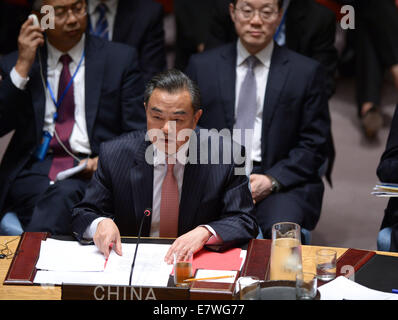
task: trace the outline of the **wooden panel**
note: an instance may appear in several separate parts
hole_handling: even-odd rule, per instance
[[[6,277],[4,281],[4,285],[33,285],[33,281],[36,274],[36,268],[35,268],[40,252],[41,241],[46,239],[48,235],[47,233],[29,232],[25,232],[22,236],[14,255],[13,259]]]

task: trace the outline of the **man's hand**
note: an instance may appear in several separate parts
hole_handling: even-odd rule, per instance
[[[203,247],[212,235],[212,233],[205,227],[200,226],[176,239],[168,251],[164,259],[165,263],[172,264],[173,262],[173,253],[177,252],[184,255],[190,252],[195,253],[202,249]]]
[[[85,169],[79,173],[79,176],[86,179],[91,179],[94,173],[97,169],[98,165],[98,157],[94,157],[96,158],[90,158],[81,160],[79,164],[80,165],[87,161],[87,165]]]
[[[18,57],[15,69],[22,78],[27,78],[32,65],[35,59],[36,53],[38,46],[44,45],[44,38],[43,31],[40,26],[33,26],[33,19],[29,19],[22,25],[18,39]]]
[[[254,174],[250,175],[250,180],[252,195],[253,200],[254,204],[255,204],[261,201],[270,195],[271,191],[272,183],[271,179],[268,176],[259,174]]]
[[[122,252],[121,239],[119,231],[116,225],[112,220],[107,218],[103,220],[98,224],[96,232],[93,239],[95,244],[100,251],[104,254],[105,258],[108,258],[111,250],[112,246],[117,254],[121,256]]]

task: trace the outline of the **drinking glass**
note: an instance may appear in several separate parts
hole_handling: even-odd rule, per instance
[[[236,292],[236,296],[241,300],[260,300],[261,281],[257,277],[251,276],[244,276],[246,277],[241,277],[237,280],[235,290],[235,291],[239,290]]]
[[[272,225],[272,239],[270,265],[270,280],[285,280],[296,281],[296,274],[302,271],[301,235],[300,225],[289,222],[283,222]]]
[[[335,278],[336,276],[336,258],[337,254],[335,250],[329,249],[321,249],[316,252],[316,271],[318,279],[324,281],[329,281]]]
[[[316,274],[312,273],[307,273],[301,272],[297,274],[296,279],[296,299],[299,300],[311,300],[315,299],[317,292],[317,279]]]
[[[178,252],[174,253],[174,282],[176,286],[180,287],[189,286],[190,282],[184,282],[184,280],[191,278],[192,278],[192,271],[193,253],[191,252],[186,253],[182,254]]]

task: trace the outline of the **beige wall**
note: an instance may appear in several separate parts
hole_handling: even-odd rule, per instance
[[[8,144],[13,134],[13,132],[10,133],[0,138],[0,163],[2,158],[5,152]]]

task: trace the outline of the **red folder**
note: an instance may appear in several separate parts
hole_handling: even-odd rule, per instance
[[[194,255],[193,260],[192,271],[194,275],[197,269],[218,270],[235,270],[239,271],[242,265],[242,260],[243,260],[240,256],[242,249],[238,248],[234,248],[223,252],[215,252],[203,249]]]

